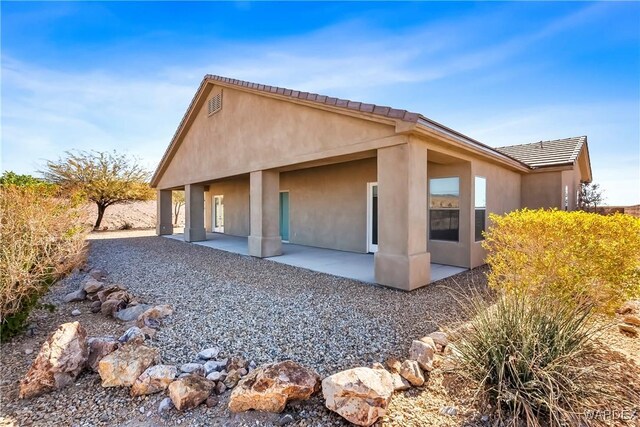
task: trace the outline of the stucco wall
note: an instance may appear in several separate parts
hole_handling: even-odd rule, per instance
[[[565,187],[568,189],[567,210],[573,210],[577,209],[577,193],[580,187],[580,177],[581,177],[579,168],[577,166],[570,170],[562,171],[562,184],[561,188],[562,194],[562,209],[566,208],[565,207],[564,199],[565,193]]]
[[[339,114],[224,87],[222,94],[222,109],[209,117],[206,104],[201,108],[170,163],[158,182],[158,188],[169,188],[195,182],[204,182],[214,178],[251,172],[299,162],[307,155],[317,152],[319,156],[330,150],[393,135],[396,131],[394,126]],[[221,88],[214,86],[212,93],[206,96],[206,100]]]
[[[428,179],[436,178],[455,177],[460,177],[460,203],[459,226],[459,241],[457,242],[434,240],[428,239],[428,250],[431,254],[431,262],[462,267],[470,267],[470,243],[472,239],[471,235],[470,212],[472,202],[471,197],[471,162],[464,162],[445,165],[427,162],[427,171]],[[430,201],[427,199],[427,208]]]
[[[562,173],[559,171],[552,172],[532,173],[522,176],[521,183],[521,206],[533,209],[541,208],[562,207]]]
[[[283,173],[280,176],[280,191],[288,190],[290,194],[290,242],[298,244],[358,252],[366,252],[367,182],[375,182],[377,179],[375,158]]]
[[[472,162],[472,171],[471,184],[473,189],[473,193],[471,199],[470,213],[471,217],[471,268],[485,264],[486,251],[482,247],[482,242],[475,242],[475,195],[475,176],[484,177],[486,180],[486,202],[487,218],[486,229],[491,225],[488,217],[490,213],[503,214],[521,208],[521,176],[520,174],[483,161],[478,160]]]
[[[211,232],[211,201],[215,195],[223,195],[224,211],[224,233],[237,236],[247,236],[250,234],[249,181],[249,176],[247,176],[216,182],[209,185],[208,197],[206,198],[209,205],[205,213],[208,217],[207,221],[207,230]]]

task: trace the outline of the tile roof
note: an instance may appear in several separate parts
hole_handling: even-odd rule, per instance
[[[326,96],[314,93],[305,92],[274,86],[265,85],[216,75],[207,74],[204,78],[204,81],[216,81],[265,92],[272,93],[289,97],[331,106],[344,108],[348,110],[353,110],[404,121],[415,123],[422,117],[420,114],[401,109],[397,109],[386,106],[382,106]]]
[[[587,136],[578,136],[569,138],[516,145],[501,147],[496,147],[496,150],[520,161],[533,168],[539,167],[564,165],[571,164],[575,162],[587,140]]]

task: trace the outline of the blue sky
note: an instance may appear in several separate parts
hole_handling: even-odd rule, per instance
[[[640,3],[460,3],[273,3],[145,2],[23,3],[1,2],[2,114],[2,169],[34,174],[47,159],[54,159],[68,149],[116,149],[140,157],[147,168],[155,168],[204,74],[208,73],[414,110],[490,145],[498,146],[588,134],[595,181],[604,186],[607,204],[640,204]]]

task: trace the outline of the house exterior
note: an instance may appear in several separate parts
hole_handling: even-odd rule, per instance
[[[430,282],[430,262],[470,268],[484,264],[485,252],[481,244],[489,213],[505,213],[522,207],[576,209],[579,182],[591,182],[591,171],[586,136],[498,148],[492,148],[414,112],[412,112],[210,75],[203,80],[150,182],[158,192],[158,235],[173,234],[171,190],[185,190],[185,241],[205,240],[207,231],[248,237],[248,254],[258,257],[272,257],[282,254],[282,242],[374,254],[375,278],[379,284],[411,291]]]

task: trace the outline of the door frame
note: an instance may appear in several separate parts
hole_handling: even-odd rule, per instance
[[[368,253],[376,253],[378,250],[378,244],[373,244],[372,241],[373,236],[372,234],[373,212],[373,186],[378,187],[378,182],[368,182],[367,185],[367,233],[366,248]]]
[[[224,233],[224,195],[214,195],[212,198],[212,222],[211,224],[212,228],[212,232]],[[216,227],[216,217],[217,213],[216,204],[216,199],[220,199],[220,204],[223,208],[222,217],[222,227]]]
[[[282,230],[280,230],[281,240],[285,243],[289,243],[290,235],[290,201],[291,203],[290,196],[290,191],[288,190],[282,190],[278,192],[280,193],[279,194],[285,193],[289,194],[288,201],[288,224],[287,222],[289,233],[289,239],[285,240],[283,236],[282,235]],[[282,216],[282,212],[283,211],[279,210],[279,225]],[[281,209],[281,199],[279,195],[279,209],[280,207]]]

